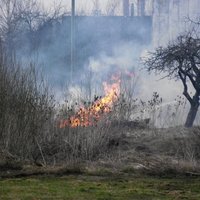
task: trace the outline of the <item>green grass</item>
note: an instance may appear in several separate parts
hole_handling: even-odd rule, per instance
[[[0,180],[0,200],[4,200],[8,199],[13,200],[74,200],[142,200],[140,199],[149,200],[188,200],[200,200],[200,179],[182,178],[170,179],[162,178],[153,178],[149,177],[143,178],[112,177],[108,178],[89,176],[69,176],[67,177],[42,177],[14,179],[8,179]]]

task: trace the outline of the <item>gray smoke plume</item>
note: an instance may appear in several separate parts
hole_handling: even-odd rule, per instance
[[[172,80],[162,79],[162,76],[149,75],[143,70],[139,59],[146,56],[148,51],[153,51],[155,47],[166,44],[180,34],[190,29],[191,23],[188,23],[188,18],[195,19],[200,16],[199,10],[200,0],[188,1],[189,0],[175,1],[162,1],[156,0],[154,1],[148,1],[148,13],[151,14],[151,8],[153,8],[152,16],[148,17],[140,17],[136,16],[127,18],[122,16],[105,17],[101,16],[77,16],[75,22],[75,67],[73,70],[73,83],[69,83],[70,77],[70,25],[71,19],[69,15],[59,21],[46,24],[35,32],[34,35],[27,35],[26,44],[16,53],[21,60],[25,61],[30,59],[34,61],[38,67],[43,69],[44,73],[48,76],[49,81],[55,90],[59,98],[64,92],[67,84],[68,94],[77,98],[83,98],[90,99],[95,94],[102,94],[102,81],[109,81],[111,75],[119,71],[125,72],[126,70],[133,71],[137,78],[136,89],[134,92],[135,97],[141,98],[144,100],[151,98],[153,92],[158,92],[163,99],[164,105],[173,104],[176,96],[182,94],[182,87],[181,83]],[[38,38],[33,42],[31,38]]]

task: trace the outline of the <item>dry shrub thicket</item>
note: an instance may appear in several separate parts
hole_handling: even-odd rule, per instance
[[[181,129],[177,129],[178,133],[173,136],[163,136],[155,126],[159,118],[164,114],[163,121],[159,121],[161,129],[166,124],[166,120],[174,122],[181,116],[185,106],[185,101],[180,97],[176,97],[176,103],[167,108],[167,112],[162,111],[162,98],[156,93],[154,93],[151,100],[145,102],[138,99],[134,99],[135,86],[137,81],[134,78],[127,81],[122,81],[121,94],[118,100],[114,105],[113,112],[103,115],[102,119],[95,126],[89,127],[81,127],[73,128],[67,127],[59,129],[59,121],[73,115],[76,111],[79,104],[84,103],[86,107],[93,103],[93,101],[85,102],[75,102],[74,104],[66,103],[60,106],[55,106],[56,103],[54,98],[42,77],[35,69],[33,64],[24,69],[12,59],[7,58],[1,46],[0,55],[0,150],[8,153],[21,160],[28,160],[37,164],[46,165],[56,165],[74,163],[89,161],[96,161],[100,158],[109,158],[113,151],[121,152],[122,157],[117,157],[118,161],[131,156],[138,156],[137,151],[138,150],[153,156],[169,154],[175,159],[183,164],[183,161],[188,161],[193,167],[197,165],[200,158],[198,146],[200,142],[199,129],[187,131],[182,134]],[[165,144],[170,144],[164,154],[163,151]],[[123,153],[125,149],[129,155]],[[153,140],[158,142],[152,145]],[[142,162],[146,163],[145,158]]]
[[[50,93],[46,83],[36,70],[33,64],[25,69],[20,66],[14,59],[8,59],[1,46],[0,57],[0,149],[12,155],[21,160],[28,160],[45,165],[72,162],[76,162],[82,160],[91,160],[97,157],[98,155],[106,152],[108,148],[111,135],[111,130],[108,125],[106,128],[101,122],[98,126],[85,128],[82,127],[74,129],[67,127],[64,129],[59,129],[59,122],[60,118],[56,116],[57,110],[56,110],[54,97]],[[67,118],[67,112],[62,117]],[[72,114],[71,110],[68,114]]]
[[[0,57],[0,144],[1,148],[23,159],[33,159],[35,155],[35,149],[39,148],[40,144],[39,143],[46,137],[48,137],[49,131],[49,125],[51,120],[54,104],[53,97],[50,96],[48,89],[42,79],[36,72],[33,65],[29,64],[31,65],[27,69],[23,69],[12,59],[8,59],[1,48]]]

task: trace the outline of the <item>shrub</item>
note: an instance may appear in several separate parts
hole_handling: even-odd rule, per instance
[[[13,58],[8,58],[3,51],[3,48],[1,48],[0,53],[0,148],[4,149],[21,158],[26,158],[33,159],[34,151],[40,147],[38,141],[43,140],[47,135],[47,130],[49,126],[52,116],[54,104],[53,96],[50,96],[48,87],[46,86],[44,81],[38,74],[35,69],[34,65],[31,63],[29,67],[23,68],[15,62]]]

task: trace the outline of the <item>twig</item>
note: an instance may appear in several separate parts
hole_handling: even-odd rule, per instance
[[[46,166],[46,162],[43,154],[41,146],[39,144],[37,139],[35,137],[35,140],[37,144],[41,155],[43,160],[44,166]]]

